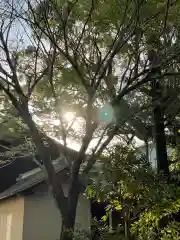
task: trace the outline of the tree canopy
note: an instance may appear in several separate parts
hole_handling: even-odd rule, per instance
[[[167,147],[166,136],[172,135],[176,138],[179,121],[179,60],[180,52],[179,35],[180,25],[179,14],[180,8],[179,1],[164,1],[114,0],[110,2],[105,0],[71,1],[66,0],[34,1],[27,0],[14,2],[2,1],[0,8],[0,44],[1,50],[0,74],[1,108],[8,113],[2,113],[1,121],[5,127],[4,119],[10,114],[15,127],[20,120],[20,125],[28,129],[38,152],[48,173],[49,183],[52,187],[55,198],[59,205],[63,220],[63,227],[69,229],[74,227],[77,201],[80,190],[80,182],[85,179],[96,161],[114,141],[118,144],[125,140],[129,146],[134,137],[147,142],[155,139],[157,154],[158,170],[169,176],[169,165],[167,157]],[[58,137],[64,145],[65,152],[70,140],[80,143],[77,156],[72,162],[70,168],[70,175],[71,181],[68,198],[65,197],[51,162],[46,153],[44,144],[41,137],[42,131],[54,137]],[[62,228],[61,239],[71,239]],[[86,158],[87,150],[91,150],[88,158]],[[21,131],[14,128],[14,132]]]

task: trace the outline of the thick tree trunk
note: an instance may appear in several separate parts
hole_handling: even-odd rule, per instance
[[[48,175],[48,181],[51,186],[52,187],[54,196],[57,202],[60,209],[62,215],[65,216],[66,211],[67,207],[67,200],[64,194],[61,184],[58,179],[51,160],[47,153],[46,152],[46,147],[45,147],[40,134],[29,112],[27,104],[23,104],[25,105],[20,109],[20,115],[24,121],[27,125],[30,131],[30,133],[37,149],[41,158],[43,162]]]
[[[70,228],[70,221],[67,220],[66,222],[66,219],[62,218],[62,224],[61,229],[60,240],[72,240],[73,238],[73,234],[74,228],[73,230],[74,226],[71,226]]]
[[[155,104],[153,111],[154,119],[154,134],[156,145],[156,150],[157,168],[158,172],[162,172],[166,175],[169,176],[169,166],[167,154],[166,139],[164,121],[164,110],[162,106],[163,105],[162,100],[162,92],[161,87],[159,82],[156,79],[152,81],[152,97],[153,105]]]
[[[73,238],[74,226],[75,228],[76,212],[77,206],[79,194],[78,187],[72,190],[74,191],[71,191],[70,189],[69,193],[68,202],[68,207],[67,212],[65,216],[62,216],[62,225],[61,229],[60,240],[72,240]]]
[[[157,168],[158,172],[162,172],[169,177],[169,165],[167,155],[166,138],[165,134],[164,117],[164,109],[162,99],[162,88],[160,82],[155,78],[160,76],[161,75],[161,71],[160,66],[158,69],[157,66],[159,65],[160,61],[156,49],[154,49],[154,39],[153,41],[149,38],[150,50],[149,48],[148,55],[148,59],[151,65],[152,69],[150,77],[152,77],[151,83],[151,87],[152,91],[151,91],[153,107],[154,128],[154,134],[156,145],[156,150]]]
[[[60,236],[60,240],[71,240],[73,239],[74,227],[75,223],[73,223],[71,217],[70,218],[69,214],[66,215],[68,216],[62,217],[62,223]],[[75,213],[72,213],[72,215],[75,215]]]

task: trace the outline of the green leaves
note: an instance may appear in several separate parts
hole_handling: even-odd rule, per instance
[[[80,85],[81,80],[80,79],[75,70],[71,68],[63,68],[61,71],[61,76],[60,78],[62,79],[60,79],[65,86],[67,86],[71,84],[78,85]]]
[[[95,195],[95,193],[94,189],[90,186],[88,186],[87,189],[87,195],[90,199],[91,198]]]
[[[108,215],[103,215],[105,216],[102,216],[101,220],[105,222],[107,221],[108,217]]]
[[[164,240],[170,239],[175,240],[179,240],[180,238],[180,223],[175,221],[173,221],[169,223],[167,227],[166,227],[162,230],[161,231],[161,238],[159,239]]]
[[[108,202],[107,212],[111,209],[122,212],[121,211],[126,202],[131,212],[134,216],[139,215],[138,220],[134,221],[131,226],[131,231],[136,240],[150,240],[161,239],[165,240],[167,235],[170,239],[177,235],[176,231],[169,228],[168,232],[164,229],[160,229],[160,223],[165,218],[180,211],[180,187],[173,183],[170,184],[165,177],[158,175],[154,172],[144,156],[136,157],[133,151],[127,147],[119,146],[114,147],[110,152],[109,159],[104,160],[103,173],[99,174],[101,177],[98,184],[93,183],[96,187],[96,196],[98,199],[101,195],[103,200]],[[106,221],[108,215],[104,215],[103,220]]]
[[[174,213],[177,213],[180,209],[180,193],[179,188],[176,188],[176,192],[172,192],[168,194],[169,191],[167,187],[164,193],[163,190],[159,195],[161,199],[162,200],[158,199],[158,201],[153,203],[155,204],[150,207],[150,210],[147,210],[143,213],[141,215],[139,220],[132,224],[132,228],[131,229],[134,235],[137,236],[137,239],[142,239],[140,238],[141,236],[143,240],[148,239],[153,231],[156,232],[159,228],[159,224],[160,220],[164,218],[165,216],[169,216]],[[171,236],[171,223],[169,223],[169,227],[165,228],[160,231],[160,235],[156,236],[156,238],[160,237],[164,240],[166,239],[165,237],[169,235],[170,239],[174,239],[172,234]],[[169,186],[169,189],[173,187],[174,186]],[[174,231],[175,236],[176,235],[176,231]],[[178,199],[176,200],[172,200],[176,198]],[[169,232],[167,233],[166,228]],[[145,231],[146,235],[144,236]],[[165,197],[168,196],[168,198]]]
[[[115,211],[120,211],[122,209],[122,205],[121,205],[120,201],[116,200],[112,200],[110,203],[112,204],[109,206],[113,207],[113,209],[117,210]]]
[[[57,21],[54,19],[48,19],[48,23],[50,27],[55,28],[57,25]]]

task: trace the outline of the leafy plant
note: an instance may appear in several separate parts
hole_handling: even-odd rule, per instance
[[[180,223],[175,221],[173,221],[169,223],[167,227],[166,227],[162,230],[161,231],[161,235],[162,235],[160,239],[162,240],[173,239],[171,240],[176,240],[180,239]]]
[[[174,182],[171,183],[165,176],[155,173],[151,166],[146,159],[144,155],[138,156],[129,148],[121,146],[121,147],[110,150],[109,159],[106,159],[103,166],[103,171],[100,173],[101,177],[99,182],[94,181],[94,185],[91,185],[91,194],[101,201],[108,201],[107,214],[102,220],[106,221],[110,208],[120,212],[123,217],[123,206],[128,205],[131,213],[130,217],[131,225],[131,233],[137,240],[161,239],[162,233],[166,233],[162,230],[168,228],[161,225],[164,221],[166,226],[172,220],[168,218],[180,211],[180,187]]]

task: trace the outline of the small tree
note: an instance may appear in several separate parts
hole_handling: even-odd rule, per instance
[[[122,217],[124,224],[124,234],[127,239],[131,239],[132,234],[135,239],[141,239],[145,240],[150,239],[164,239],[169,229],[169,236],[173,238],[180,233],[177,230],[178,222],[174,222],[173,215],[179,212],[180,208],[180,203],[179,199],[180,195],[180,189],[176,183],[169,183],[167,179],[162,175],[158,175],[153,169],[144,155],[138,156],[130,149],[125,146],[117,146],[109,151],[109,156],[104,160],[102,160],[103,164],[103,173],[97,173],[97,178],[93,177],[94,181],[89,187],[88,193],[100,201],[104,201],[108,202],[107,215],[103,217],[104,221],[108,217],[109,209],[117,210]],[[172,231],[170,230],[172,225]]]

